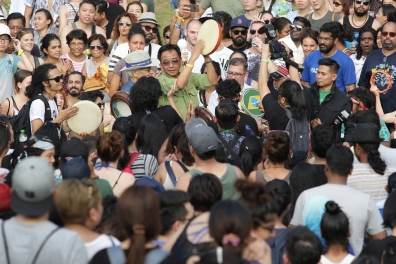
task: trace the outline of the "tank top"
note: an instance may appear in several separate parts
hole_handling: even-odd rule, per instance
[[[72,4],[68,3],[70,4],[66,4],[68,10],[67,17],[67,24],[71,24],[73,23],[78,11],[79,11],[79,4]]]
[[[259,183],[267,184],[268,182],[273,180],[273,178],[268,175],[264,172],[256,170],[256,182],[261,182]],[[289,171],[289,172],[284,179],[281,180],[288,182],[289,184],[290,178],[292,171]]]
[[[227,167],[226,171],[219,179],[222,185],[223,189],[223,190],[222,200],[229,199],[237,200],[240,196],[234,185],[238,177],[236,172],[232,165],[225,163]],[[188,172],[194,177],[195,176],[205,174],[195,168],[194,168]]]
[[[363,24],[360,28],[356,28],[352,26],[349,20],[349,16],[344,16],[343,21],[343,25],[347,25],[351,27],[353,31],[354,35],[354,41],[358,41],[357,40],[359,36],[359,33],[360,29],[366,26],[372,27],[374,20],[375,19],[371,16],[369,16],[365,24]],[[351,45],[352,42],[351,42],[345,39],[346,48],[350,49]]]
[[[65,58],[71,60],[75,71],[81,72],[84,64],[86,60],[85,60],[81,62],[76,62],[72,60],[71,59],[68,54],[68,53],[65,54],[60,57],[63,59]],[[88,58],[86,55],[86,59]]]

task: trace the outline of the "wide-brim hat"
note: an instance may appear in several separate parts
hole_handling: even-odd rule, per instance
[[[140,17],[138,21],[140,23],[144,22],[156,24],[158,28],[162,26],[157,22],[155,14],[152,12],[143,12],[140,16]]]
[[[356,125],[352,142],[359,143],[378,143],[383,141],[383,139],[379,137],[379,128],[376,124],[372,123],[358,123]]]
[[[137,50],[133,52],[128,54],[125,59],[126,63],[126,66],[120,71],[127,71],[139,69],[148,67],[157,66],[158,66],[159,62],[159,60],[155,58],[151,58],[149,54],[146,51],[142,50]]]

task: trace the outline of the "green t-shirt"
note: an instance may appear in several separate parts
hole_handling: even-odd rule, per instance
[[[320,27],[325,23],[330,22],[336,22],[342,17],[338,14],[336,14],[329,10],[323,18],[316,20],[312,19],[313,13],[311,13],[305,16],[304,17],[308,19],[311,24],[311,29],[314,30],[319,31]]]
[[[113,196],[114,194],[112,189],[108,181],[107,181],[103,179],[95,178],[94,181],[98,186],[99,190],[101,194],[102,199],[103,198],[110,195]]]
[[[205,10],[210,7],[212,8],[212,12],[214,13],[218,11],[224,11],[231,15],[232,18],[245,14],[245,11],[241,0],[201,0],[200,5]]]
[[[321,105],[322,103],[326,97],[328,95],[332,92],[330,91],[319,91],[319,101]]]

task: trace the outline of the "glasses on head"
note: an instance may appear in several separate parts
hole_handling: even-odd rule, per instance
[[[105,103],[103,102],[99,103],[97,103],[97,104],[99,108],[103,108],[105,105]]]
[[[246,73],[239,73],[231,72],[227,72],[227,75],[230,77],[239,77],[244,75]]]
[[[165,34],[165,38],[168,39],[170,39],[170,34]]]
[[[152,33],[157,33],[158,31],[158,29],[154,27],[155,28],[148,26],[143,26],[144,29],[148,32],[152,31]]]
[[[256,33],[256,32],[261,35],[258,31],[259,30],[255,30],[251,29],[249,31],[251,35],[257,34]]]
[[[330,42],[330,41],[334,39],[332,38],[325,38],[319,37],[317,38],[318,42],[319,42],[323,40],[325,42]]]
[[[48,81],[53,80],[57,83],[58,83],[62,80],[63,80],[64,77],[63,74],[59,76],[57,76],[53,78],[47,79],[50,80]]]
[[[5,38],[0,38],[0,44],[2,42],[6,43],[10,41],[11,40],[7,37]]]
[[[333,6],[336,7],[338,7],[343,4],[337,2],[333,2]]]
[[[388,32],[382,31],[381,35],[384,37],[387,37],[388,35],[393,38],[394,37],[396,36],[396,32]]]
[[[291,25],[291,30],[297,29],[295,30],[299,31],[302,31],[303,27],[299,25]]]
[[[235,35],[239,35],[240,34],[244,36],[247,35],[247,31],[245,30],[232,30],[232,33]]]
[[[359,5],[363,3],[363,5],[367,6],[371,3],[369,1],[365,1],[357,0],[354,2]]]
[[[84,47],[85,45],[85,44],[81,42],[77,43],[73,43],[75,42],[71,43],[70,42],[70,47]]]
[[[99,45],[91,45],[89,46],[90,50],[96,50],[94,49],[103,50],[104,47],[102,45],[98,44]]]
[[[174,59],[176,60],[162,62],[162,65],[166,67],[170,66],[171,64],[176,65],[178,65],[180,60],[178,59]]]
[[[132,23],[130,22],[119,21],[118,24],[119,26],[123,26],[126,25],[128,27],[132,26]]]

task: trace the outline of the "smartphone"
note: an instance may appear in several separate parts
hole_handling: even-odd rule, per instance
[[[199,10],[199,6],[195,4],[191,4],[189,5],[190,11],[191,12],[198,12]]]

